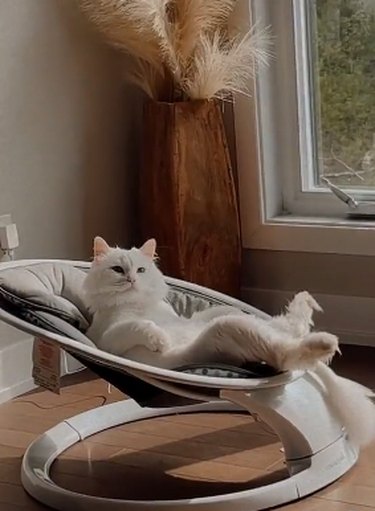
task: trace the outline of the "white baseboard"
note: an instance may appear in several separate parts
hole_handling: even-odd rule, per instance
[[[30,390],[34,387],[33,381],[31,376],[32,338],[28,335],[18,330],[3,323],[0,323],[0,404]]]
[[[314,294],[315,298],[324,310],[324,314],[318,313],[315,316],[315,325],[317,329],[324,329],[339,336],[341,343],[375,347],[375,298],[367,297],[348,296],[321,294]],[[242,291],[243,299],[247,302],[256,307],[263,310],[272,315],[281,312],[287,303],[293,296],[296,292],[266,289],[250,288],[244,288]]]
[[[33,337],[5,324],[0,322],[0,404],[25,393],[35,388],[32,376],[32,359]],[[61,367],[61,375],[74,373],[82,369],[82,365],[70,356],[63,353]]]
[[[18,382],[9,387],[5,388],[0,388],[0,404],[4,403],[8,401],[24,394],[32,390],[36,387],[32,378],[29,378],[23,381]]]

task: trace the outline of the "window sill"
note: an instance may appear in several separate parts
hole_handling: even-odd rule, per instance
[[[335,254],[375,256],[375,220],[352,220],[341,217],[302,217],[286,215],[274,217],[266,221],[257,223],[249,222],[243,234],[243,240],[244,248],[255,249],[302,252],[331,253]]]

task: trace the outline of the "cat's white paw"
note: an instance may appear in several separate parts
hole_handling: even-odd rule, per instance
[[[159,327],[151,321],[147,321],[148,325],[147,326],[147,339],[146,346],[150,351],[157,352],[164,352],[169,345],[168,338],[165,332]]]
[[[340,352],[339,347],[338,338],[334,335],[323,332],[318,332],[316,333],[311,333],[304,338],[300,346],[301,348],[301,362],[304,362],[308,365],[314,365],[317,361],[330,362],[336,352]]]
[[[295,295],[293,299],[288,305],[286,314],[270,321],[275,327],[277,325],[283,329],[291,332],[293,337],[301,337],[307,335],[314,323],[313,320],[313,315],[314,311],[322,311],[321,307],[311,295],[306,290]]]
[[[312,296],[307,291],[303,291],[296,294],[288,306],[288,312],[295,315],[300,316],[305,316],[312,315],[313,311],[322,312],[322,308]]]
[[[166,349],[167,345],[166,340],[161,338],[154,336],[156,337],[151,337],[148,339],[146,347],[151,351],[156,352],[162,352]]]

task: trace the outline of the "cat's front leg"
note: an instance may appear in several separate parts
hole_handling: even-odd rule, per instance
[[[132,320],[119,323],[114,325],[106,331],[99,343],[99,347],[109,352],[123,356],[130,350],[136,347],[144,347],[154,352],[161,352],[169,347],[169,340],[167,334],[153,322],[148,320]]]
[[[141,333],[144,337],[144,346],[150,350],[156,352],[163,352],[170,346],[169,337],[165,331],[152,321],[148,320],[142,320],[137,322],[137,326],[136,327]]]

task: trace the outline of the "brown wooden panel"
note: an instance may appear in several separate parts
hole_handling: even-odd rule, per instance
[[[233,175],[219,103],[214,101],[196,101],[180,103],[164,103],[148,102],[144,109],[143,160],[139,186],[141,194],[140,211],[143,238],[155,237],[159,245],[158,252],[161,259],[161,268],[167,274],[200,284],[233,295],[238,295],[240,276],[241,246],[238,209]]]

